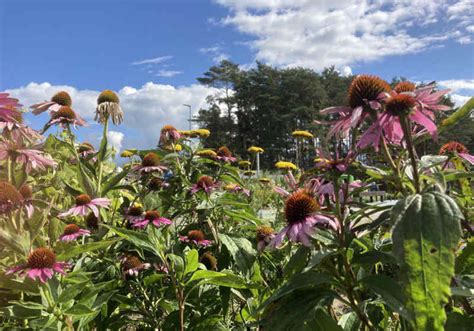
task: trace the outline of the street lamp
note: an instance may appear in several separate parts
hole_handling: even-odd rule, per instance
[[[191,105],[187,104],[184,104],[182,105],[189,108],[189,130],[193,129],[192,128],[192,123],[191,125],[192,119],[192,110]]]

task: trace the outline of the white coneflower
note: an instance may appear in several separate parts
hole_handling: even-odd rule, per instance
[[[119,96],[114,92],[110,90],[104,90],[99,96],[97,100],[97,104],[95,116],[95,120],[103,125],[109,117],[112,119],[113,124],[118,125],[123,121],[124,114],[120,106]]]

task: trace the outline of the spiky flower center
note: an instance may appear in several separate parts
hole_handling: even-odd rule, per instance
[[[200,262],[205,265],[208,270],[216,270],[217,268],[217,260],[213,254],[209,252],[205,252],[202,256],[201,255]]]
[[[415,105],[416,104],[416,100],[411,96],[404,94],[399,94],[389,99],[386,104],[386,110],[393,115],[399,116],[402,115],[408,114]]]
[[[99,220],[93,213],[89,213],[85,220],[86,222],[87,227],[91,229],[97,229],[99,225]]]
[[[65,91],[61,91],[57,93],[51,98],[51,101],[56,103],[62,106],[66,106],[70,107],[72,104],[72,100],[69,94]]]
[[[188,232],[188,238],[189,240],[193,240],[199,242],[204,240],[205,238],[204,233],[200,230],[192,230]]]
[[[376,76],[368,75],[360,75],[355,78],[352,82],[349,88],[348,94],[349,98],[349,104],[351,108],[355,108],[361,106],[365,106],[368,101],[376,100],[379,94],[383,92],[390,92],[390,85],[384,80]]]
[[[84,142],[79,145],[78,150],[80,152],[84,152],[94,150],[94,146],[91,144],[87,142]]]
[[[97,100],[97,103],[98,105],[106,102],[119,103],[119,99],[118,95],[114,92],[110,90],[105,90],[101,92]]]
[[[402,81],[397,84],[394,89],[397,93],[410,92],[411,92],[415,91],[416,87],[414,83],[407,81]]]
[[[148,167],[149,166],[158,166],[160,163],[160,158],[156,153],[150,152],[145,155],[142,161],[142,166]]]
[[[131,216],[139,216],[141,215],[143,211],[141,207],[139,206],[131,206],[130,208],[129,206],[128,212],[127,214]]]
[[[69,235],[77,233],[80,231],[80,227],[78,225],[74,224],[68,224],[65,228],[63,233],[65,234],[63,235]]]
[[[76,115],[73,109],[68,106],[63,106],[56,112],[55,112],[51,115],[52,119],[65,118],[72,120],[76,118]]]
[[[91,201],[91,197],[89,195],[85,194],[80,194],[82,195],[78,195],[75,199],[76,203],[77,206],[81,206],[89,204]]]
[[[0,205],[16,205],[20,203],[23,198],[21,194],[17,191],[15,187],[8,182],[6,181],[0,181]]]
[[[165,133],[171,131],[177,131],[177,130],[174,126],[170,125],[164,125],[161,130],[162,133]]]
[[[218,155],[222,157],[232,157],[232,152],[225,146],[223,146],[218,149],[217,154]]]
[[[151,221],[152,221],[159,218],[160,216],[159,212],[154,210],[150,210],[152,211],[147,211],[145,214],[145,219]]]
[[[274,232],[273,228],[272,228],[268,226],[261,226],[257,228],[256,237],[257,237],[257,241],[261,241],[264,240],[273,234]]]
[[[304,220],[308,216],[312,214],[318,210],[319,206],[315,199],[304,193],[300,192],[295,192],[288,197],[285,204],[285,215],[288,223],[292,224],[300,222]]]
[[[209,176],[203,175],[198,180],[198,185],[201,187],[208,187],[213,185],[214,184],[214,180],[213,178]]]
[[[23,198],[23,199],[28,200],[32,198],[32,187],[26,184],[19,189],[19,192]]]
[[[467,148],[462,144],[458,142],[454,141],[451,141],[441,147],[439,154],[445,155],[443,154],[458,153],[467,153],[469,152]]]
[[[41,268],[53,268],[55,263],[56,263],[56,256],[53,251],[47,248],[42,248],[37,249],[30,253],[29,258],[28,256],[27,266],[32,269]]]
[[[139,258],[136,256],[128,256],[123,260],[122,265],[123,269],[125,270],[129,270],[139,268],[143,263],[140,258]]]
[[[151,190],[158,190],[162,187],[163,181],[162,179],[155,177],[151,179],[148,186]]]

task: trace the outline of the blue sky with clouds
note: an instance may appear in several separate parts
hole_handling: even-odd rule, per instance
[[[248,69],[257,60],[280,67],[303,66],[319,70],[332,64],[345,73],[373,73],[389,80],[395,76],[403,76],[416,81],[439,81],[445,86],[455,89],[452,96],[460,103],[474,92],[474,0],[383,0],[375,1],[353,0],[323,1],[303,0],[39,0],[0,0],[0,90],[8,90],[26,105],[48,99],[58,90],[66,89],[73,95],[75,108],[87,119],[92,119],[97,91],[109,88],[119,92],[126,116],[125,124],[114,129],[116,147],[129,147],[140,143],[150,146],[156,141],[160,125],[171,123],[181,128],[187,128],[186,115],[182,103],[192,104],[194,110],[205,106],[205,96],[216,91],[197,85],[196,78],[218,60],[228,58]],[[91,123],[82,133],[85,139],[96,140],[98,126]],[[29,118],[36,128],[45,118]]]

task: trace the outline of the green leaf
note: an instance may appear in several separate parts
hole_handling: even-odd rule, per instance
[[[197,250],[193,249],[188,252],[187,253],[185,257],[186,261],[186,267],[185,265],[184,275],[186,275],[189,273],[193,272],[198,269],[199,263],[199,255]]]
[[[455,270],[456,274],[474,274],[474,239],[472,238],[471,238],[463,249],[459,256],[457,258],[455,264]]]
[[[447,320],[445,327],[445,331],[472,331],[474,323],[474,316],[472,316],[464,315],[459,312],[457,312],[453,311],[453,312],[448,313]]]
[[[299,273],[305,267],[311,253],[311,249],[306,246],[301,245],[297,250],[290,259],[286,265],[283,271],[284,275],[287,277],[289,277],[296,273]]]
[[[417,330],[443,330],[443,326],[446,320],[444,306],[447,302],[450,294],[450,283],[454,273],[454,251],[461,236],[460,221],[463,216],[455,202],[449,196],[436,192],[413,195],[399,201],[393,208],[392,219],[395,224],[393,232],[393,251],[401,266],[401,284],[406,296],[406,307],[415,317],[412,323],[412,327]]]
[[[157,252],[155,247],[150,241],[148,236],[144,233],[116,227],[103,224],[107,227],[112,231],[119,236],[134,244],[135,246],[150,250],[152,252]]]
[[[104,241],[92,242],[84,244],[72,247],[72,248],[68,247],[67,250],[58,255],[58,259],[61,260],[67,260],[73,257],[80,255],[80,254],[94,251],[109,247],[117,242],[117,240],[108,240]]]
[[[115,189],[120,182],[129,172],[126,170],[122,170],[121,172],[115,175],[102,184],[102,194],[100,195],[104,196],[110,191]]]
[[[206,284],[210,284],[214,285],[227,287],[244,289],[249,287],[244,279],[236,275],[228,273],[222,272],[218,272],[207,270],[197,270],[193,275],[187,283],[188,284],[194,281],[199,280],[206,280],[202,283]]]
[[[96,312],[83,304],[77,303],[76,304],[65,312],[66,315],[79,316],[85,316],[90,315],[96,313]]]
[[[257,253],[248,239],[244,238],[231,237],[227,235],[223,234],[219,234],[219,238],[229,251],[240,270],[246,274],[249,274],[256,258]]]

